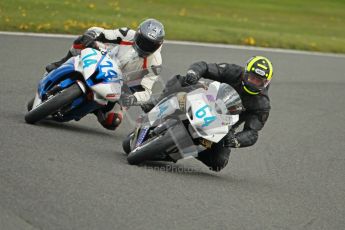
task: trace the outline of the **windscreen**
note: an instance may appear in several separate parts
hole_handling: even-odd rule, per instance
[[[219,88],[217,95],[216,102],[216,111],[222,114],[226,114],[233,115],[241,113],[243,110],[243,106],[239,95],[236,90],[229,85],[224,83],[222,83]]]

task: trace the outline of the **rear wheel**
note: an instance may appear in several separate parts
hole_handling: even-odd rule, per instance
[[[29,111],[25,116],[25,120],[26,122],[31,124],[35,123],[56,112],[61,108],[73,102],[76,98],[80,97],[83,93],[79,86],[77,84],[73,84],[73,85],[49,98],[41,104],[35,108]]]

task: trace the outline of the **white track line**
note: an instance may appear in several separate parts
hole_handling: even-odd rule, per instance
[[[189,42],[187,41],[178,41],[168,40],[164,43],[171,44],[191,46],[207,47],[222,48],[232,49],[245,50],[259,51],[268,52],[283,53],[292,54],[298,54],[305,55],[320,56],[340,58],[345,58],[345,54],[326,53],[318,52],[307,51],[295,50],[285,49],[273,48],[255,47],[239,45],[218,44],[214,43]],[[57,34],[40,33],[12,32],[0,31],[0,35],[23,36],[37,37],[58,38],[76,38],[77,35]]]

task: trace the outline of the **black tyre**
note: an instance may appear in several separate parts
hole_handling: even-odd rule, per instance
[[[28,112],[25,116],[25,121],[30,124],[36,123],[37,122],[41,120],[54,113],[64,106],[65,106],[71,103],[75,99],[81,96],[83,93],[79,86],[76,83],[68,88],[53,96],[45,101],[37,107]]]
[[[32,109],[34,101],[35,98],[32,98],[27,104],[27,111],[30,111]]]
[[[132,165],[136,165],[141,163],[145,161],[153,160],[155,159],[157,155],[161,155],[163,153],[168,149],[176,145],[174,139],[178,140],[185,138],[185,133],[186,135],[185,129],[183,126],[177,125],[178,126],[171,127],[170,130],[161,135],[155,137],[146,143],[138,147],[131,152],[129,154],[127,158],[128,163]],[[174,135],[174,138],[172,136],[170,135]]]
[[[132,165],[136,165],[142,163],[142,162],[152,160],[157,154],[165,151],[167,147],[172,145],[173,144],[174,144],[172,139],[171,139],[169,135],[165,135],[163,136],[159,136],[147,143],[137,148],[132,152],[130,152],[127,158],[128,163]]]
[[[132,132],[131,134],[130,134],[123,140],[122,145],[123,149],[126,154],[129,154],[131,152],[131,148],[130,145],[133,134]]]

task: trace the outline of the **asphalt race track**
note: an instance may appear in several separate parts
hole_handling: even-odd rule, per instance
[[[138,109],[131,109],[120,129],[115,132],[104,130],[91,115],[78,122],[59,124],[47,121],[34,125],[29,125],[24,122],[26,103],[33,95],[45,65],[60,58],[71,44],[71,38],[49,38],[22,36],[0,35],[0,187],[0,230],[25,229],[63,230],[74,229],[238,229],[290,230],[301,229],[344,229],[345,223],[345,76],[344,72],[345,56],[271,51],[250,50],[231,48],[216,48],[171,44],[166,44],[162,52],[166,67],[163,72],[165,80],[173,74],[184,73],[192,61],[225,62],[243,64],[252,55],[264,54],[273,60],[275,72],[270,91],[272,111],[257,144],[253,147],[232,151],[230,164],[220,173],[210,171],[198,161],[193,159],[180,161],[176,164],[162,163],[151,163],[141,167],[128,165],[121,146],[122,139],[132,127]]]

